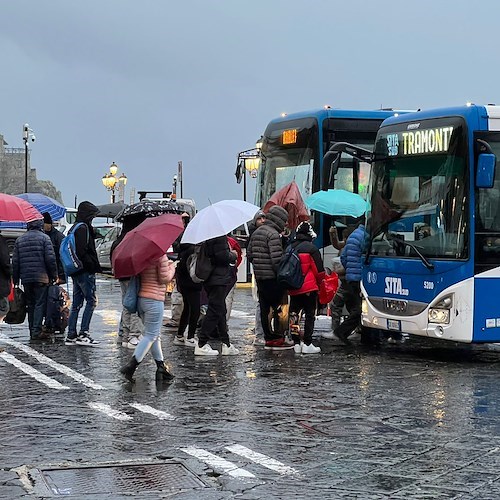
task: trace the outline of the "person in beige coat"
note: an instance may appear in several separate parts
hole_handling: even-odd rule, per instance
[[[157,366],[156,377],[157,382],[173,380],[174,376],[169,372],[165,364],[161,344],[160,332],[162,324],[166,284],[172,280],[175,270],[175,265],[164,254],[158,261],[143,271],[140,275],[140,289],[138,295],[138,313],[144,324],[144,332],[143,337],[139,342],[129,363],[119,370],[129,381],[133,382],[133,376],[137,367],[150,350]]]

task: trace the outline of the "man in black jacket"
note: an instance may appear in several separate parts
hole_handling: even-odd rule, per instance
[[[54,227],[52,217],[48,212],[43,212],[44,227],[44,231],[49,237],[53,245],[55,254],[58,271],[58,284],[62,284],[66,283],[66,278],[65,274],[64,269],[60,260],[59,250],[64,236],[61,232]]]
[[[230,264],[235,263],[237,259],[236,251],[231,251],[228,242],[226,235],[223,235],[204,242],[206,253],[209,257],[214,267],[209,277],[204,283],[204,287],[208,296],[208,305],[207,312],[200,331],[198,343],[195,346],[194,355],[219,355],[218,351],[214,349],[208,344],[208,340],[218,331],[219,337],[222,343],[221,355],[235,355],[240,352],[230,343],[226,318],[226,307],[225,300],[228,286],[231,282]]]
[[[55,254],[51,240],[43,231],[43,219],[27,223],[27,232],[16,239],[12,260],[14,285],[18,285],[22,281],[26,298],[30,336],[33,341],[49,337],[42,333],[42,324],[46,311],[48,285],[57,280],[57,268]]]
[[[77,256],[83,264],[83,269],[72,275],[73,287],[73,297],[68,326],[68,334],[66,340],[66,345],[86,345],[91,346],[99,344],[89,334],[90,324],[94,310],[97,304],[96,287],[96,279],[95,274],[101,272],[101,268],[99,264],[95,244],[95,235],[91,223],[98,212],[98,208],[89,201],[84,201],[79,204],[75,223],[83,223],[74,231]],[[79,312],[83,305],[84,301],[86,302],[79,333],[77,335],[77,324]]]

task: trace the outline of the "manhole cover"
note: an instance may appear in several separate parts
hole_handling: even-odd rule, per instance
[[[206,487],[206,484],[181,463],[177,462],[167,462],[169,463],[139,464],[99,465],[70,468],[46,468],[34,469],[29,472],[35,482],[35,490],[38,494],[56,496],[109,494],[120,495],[143,493],[162,493],[176,491],[189,490]]]

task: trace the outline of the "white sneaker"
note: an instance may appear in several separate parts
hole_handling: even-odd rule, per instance
[[[89,346],[93,347],[99,345],[99,342],[94,340],[89,334],[85,332],[86,333],[82,333],[77,336],[75,341],[76,345]]]
[[[142,337],[137,337],[133,336],[135,337],[130,337],[129,341],[126,343],[126,347],[130,349],[135,349],[137,346],[139,342]]]
[[[303,343],[302,346],[302,354],[316,354],[321,352],[321,348],[313,345],[312,343],[308,345],[307,345]]]
[[[200,347],[198,343],[197,342],[194,349],[194,353],[195,355],[206,356],[217,356],[219,353],[219,351],[212,348],[208,343],[201,347]]]
[[[184,346],[194,348],[197,344],[197,340],[194,338],[185,338],[183,341]]]
[[[232,344],[231,343],[228,347],[226,344],[222,343],[222,349],[221,354],[224,355],[237,355],[239,354],[239,350]]]
[[[174,338],[173,343],[174,345],[183,346],[185,345],[185,340],[184,336],[177,336],[177,334]]]
[[[321,335],[322,338],[329,339],[331,340],[336,338],[333,332],[334,331],[325,331],[327,332],[322,332]]]
[[[296,354],[300,354],[302,353],[302,349],[303,343],[301,342],[297,344],[294,344],[294,351]]]

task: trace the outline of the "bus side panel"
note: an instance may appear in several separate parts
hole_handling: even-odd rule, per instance
[[[489,276],[475,277],[474,304],[474,319],[473,342],[500,342],[500,299],[499,295],[500,287],[500,269],[491,270],[496,272],[497,276],[493,276],[490,270]]]

